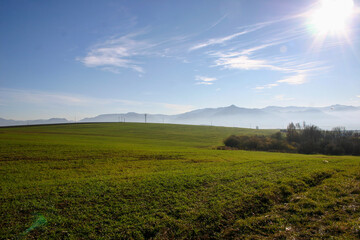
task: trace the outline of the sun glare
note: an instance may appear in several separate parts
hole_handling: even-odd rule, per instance
[[[345,33],[352,14],[354,8],[354,4],[353,0],[321,0],[320,7],[313,12],[310,19],[310,24],[312,28],[316,33],[321,34],[334,34]]]

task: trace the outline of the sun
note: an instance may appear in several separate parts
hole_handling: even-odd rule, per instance
[[[325,35],[332,34],[336,34],[345,33],[354,10],[354,0],[321,0],[318,8],[313,11],[310,17],[310,25],[312,30],[319,34]]]

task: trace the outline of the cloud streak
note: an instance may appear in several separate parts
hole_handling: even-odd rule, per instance
[[[268,70],[282,72],[288,76],[275,82],[253,88],[256,90],[270,89],[279,86],[280,84],[299,85],[306,83],[309,79],[309,76],[314,75],[329,69],[329,67],[324,66],[324,62],[314,61],[307,61],[303,59],[301,60],[306,62],[300,62],[296,56],[288,56],[277,58],[273,56],[271,58],[266,56],[268,55],[262,50],[282,44],[289,40],[281,39],[277,39],[272,42],[257,45],[235,51],[234,50],[211,53],[212,56],[216,58],[214,67],[221,67],[224,69],[253,70]],[[261,57],[256,57],[259,51],[261,53]]]
[[[209,27],[204,31],[207,31],[213,28],[222,22],[227,16],[227,14],[224,15]]]
[[[279,86],[279,85],[285,83],[283,84],[296,85],[300,85],[305,83],[308,81],[305,74],[299,74],[297,75],[290,76],[281,80],[276,81],[275,83],[267,84],[262,86],[258,86],[253,89],[257,90],[261,90],[268,89]]]
[[[262,90],[268,88],[272,88],[277,86],[280,84],[274,83],[270,84],[268,84],[261,86],[256,87],[255,89],[258,90]]]
[[[192,51],[207,47],[214,45],[223,44],[226,42],[230,41],[238,37],[258,30],[271,25],[289,20],[290,20],[305,16],[303,14],[299,14],[297,15],[287,16],[277,19],[271,21],[267,21],[249,25],[245,26],[239,27],[242,31],[237,32],[223,37],[216,38],[212,38],[208,40],[201,43],[196,44],[188,49],[190,50],[188,51]],[[221,22],[226,16],[225,14],[223,17],[210,27],[206,30],[208,30],[212,28]]]
[[[292,85],[300,85],[305,83],[306,82],[306,78],[305,75],[302,74],[293,76],[280,80],[276,81],[279,83],[286,83]]]
[[[217,80],[218,79],[204,76],[199,76],[199,75],[195,77],[195,79],[197,82],[196,84],[207,85],[211,85],[214,83],[212,82]]]
[[[243,35],[249,32],[250,31],[244,31],[240,32],[220,38],[214,38],[202,43],[197,44],[188,49],[191,51],[206,47],[217,44],[221,44],[227,41],[232,40],[232,39],[237,37],[241,35]]]
[[[215,61],[215,66],[220,66],[226,69],[231,69],[252,70],[257,70],[266,69],[278,71],[290,71],[285,68],[280,67],[273,65],[266,60],[258,59],[251,59],[250,57],[243,55],[238,56],[226,57],[221,57]]]
[[[122,68],[127,68],[143,74],[144,71],[139,62],[135,61],[134,58],[140,56],[148,55],[150,50],[156,45],[142,40],[138,40],[135,38],[143,34],[143,32],[136,32],[120,37],[116,38],[112,38],[102,43],[96,45],[92,47],[85,57],[77,58],[78,61],[82,62],[85,66],[90,67],[99,67],[106,71],[110,71],[116,73]]]
[[[265,70],[279,72],[285,75],[278,80],[264,85],[255,87],[254,90],[262,90],[269,89],[283,85],[299,85],[307,83],[313,76],[322,74],[330,68],[325,62],[319,61],[312,59],[310,55],[299,57],[300,54],[291,56],[287,52],[291,51],[288,44],[306,38],[308,29],[303,23],[308,14],[308,10],[301,13],[277,19],[270,21],[239,27],[239,31],[229,35],[221,37],[208,39],[208,40],[194,45],[189,48],[189,51],[199,50],[205,48],[210,49],[205,54],[213,59],[213,64],[209,67],[217,67],[223,69],[249,71],[254,71]],[[250,36],[250,33],[258,30],[261,29],[258,35],[258,38],[254,39]],[[213,82],[200,81],[196,84],[202,84],[209,85]],[[222,45],[220,48],[215,45]],[[292,21],[289,25],[288,21]]]
[[[284,44],[285,44],[291,40],[297,39],[302,37],[301,31],[291,30],[293,31],[286,31],[271,37],[259,43],[255,41],[243,41],[242,44],[248,46],[240,48],[236,46],[230,46],[229,50],[224,49],[216,52],[209,52],[210,56],[215,57],[215,66],[221,67],[225,69],[255,70],[269,70],[278,71],[286,73],[297,73],[313,71],[315,62],[303,63],[299,63],[296,58],[287,57],[277,58],[272,54],[270,59],[269,53],[263,50]],[[316,61],[316,63],[319,67],[322,64]],[[271,22],[267,24],[274,24]],[[279,48],[279,55],[281,51]]]
[[[240,36],[243,35],[253,32],[260,29],[269,24],[270,23],[259,23],[261,24],[257,24],[246,27],[246,29],[233,34],[218,38],[213,38],[201,43],[199,43],[189,48],[189,51],[192,51],[207,47],[214,45],[223,44]]]

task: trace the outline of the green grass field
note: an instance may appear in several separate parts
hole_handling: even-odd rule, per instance
[[[202,126],[126,123],[104,123],[100,124],[77,124],[0,128],[0,239],[7,239],[360,239],[360,157],[311,155],[223,150],[215,150],[225,138],[232,134],[273,134],[275,130],[256,130]]]

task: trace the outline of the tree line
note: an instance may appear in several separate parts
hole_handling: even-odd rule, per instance
[[[285,131],[280,131],[270,136],[259,135],[249,136],[240,136],[232,135],[225,139],[224,143],[226,147],[245,150],[272,151],[311,154],[344,155],[360,155],[360,134],[356,131],[349,131],[342,127],[338,127],[334,128],[330,131],[322,130],[318,127],[314,125],[308,125],[305,123],[301,124],[297,123],[290,123]]]

